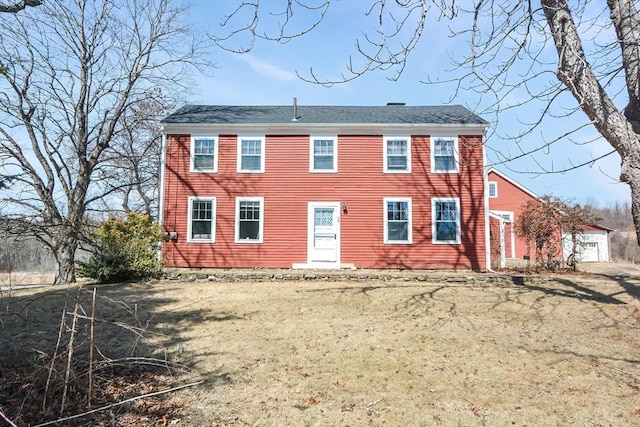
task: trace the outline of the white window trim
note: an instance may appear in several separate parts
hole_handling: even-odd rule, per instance
[[[263,243],[264,219],[264,214],[265,210],[264,203],[264,197],[236,197],[235,212],[235,237],[234,242],[240,244],[259,244]],[[260,214],[259,225],[258,240],[239,239],[240,217],[240,203],[246,201],[254,202],[256,201],[260,203]]]
[[[504,220],[507,222],[512,223],[514,222],[514,212],[512,211],[492,210],[490,212],[499,216]]]
[[[218,169],[218,156],[219,138],[217,134],[192,134],[190,137],[190,172],[201,173],[217,173]],[[214,139],[214,162],[213,169],[195,169],[195,139]]]
[[[243,135],[238,135],[237,140],[237,173],[265,173],[265,155],[266,137],[263,135],[254,135],[247,134]],[[261,144],[261,149],[260,170],[252,170],[242,169],[242,140],[260,140]]]
[[[312,173],[336,173],[338,170],[338,137],[334,135],[333,136],[325,135],[311,135],[309,141],[309,171]],[[314,140],[333,140],[333,169],[314,169]]]
[[[215,243],[216,227],[217,218],[216,213],[216,197],[208,197],[194,196],[188,198],[188,219],[187,242],[190,243]],[[192,216],[193,202],[195,201],[212,201],[212,214],[211,239],[192,239]]]
[[[488,194],[489,198],[497,198],[498,196],[498,183],[495,181],[489,181],[488,184]],[[492,196],[491,193],[491,185],[494,185],[495,189],[495,195]]]
[[[383,200],[383,225],[384,223],[383,232],[383,240],[384,244],[402,244],[400,245],[412,244],[412,199],[409,197],[384,197]],[[408,215],[407,216],[407,226],[408,232],[406,241],[394,240],[388,240],[388,214],[387,212],[388,202],[407,202]]]
[[[383,136],[383,161],[384,173],[411,173],[411,136],[407,135],[395,135],[391,136]],[[392,140],[407,140],[407,169],[403,170],[388,170],[388,158],[387,143]]]
[[[461,226],[460,203],[460,199],[456,197],[452,198],[431,198],[432,220],[432,244],[461,244]],[[436,202],[455,202],[456,206],[456,240],[449,240],[445,241],[437,240],[436,229]]]
[[[431,172],[436,174],[441,173],[447,174],[455,173],[459,173],[459,139],[457,135],[430,135],[430,148],[431,168]],[[453,140],[454,144],[454,148],[453,150],[455,169],[447,170],[435,170],[435,140],[439,139]]]

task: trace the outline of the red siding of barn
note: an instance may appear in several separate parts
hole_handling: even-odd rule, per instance
[[[509,211],[514,213],[514,223],[517,221],[524,206],[530,200],[534,200],[533,196],[512,183],[506,180],[494,172],[489,172],[488,177],[488,181],[497,183],[497,198],[489,198],[489,209],[492,211]],[[529,255],[530,251],[526,241],[515,236],[515,258],[522,259],[525,255]],[[507,225],[505,230],[506,248],[506,257],[511,258],[512,251],[511,246],[511,226]],[[531,259],[534,260],[534,253],[535,249],[531,247]]]
[[[290,268],[292,264],[307,262],[307,202],[339,202],[349,210],[341,215],[340,262],[362,268],[429,268],[486,269],[486,238],[484,205],[483,148],[481,136],[459,136],[460,174],[431,174],[429,136],[413,136],[411,150],[412,174],[383,174],[383,136],[338,135],[337,148],[338,173],[309,173],[309,135],[266,135],[265,173],[255,174],[237,173],[237,135],[219,135],[218,173],[193,173],[189,172],[190,158],[190,135],[168,135],[164,184],[163,226],[167,232],[178,232],[178,240],[163,243],[164,265],[171,267],[267,267]],[[462,244],[432,244],[432,224],[431,201],[432,197],[460,197]],[[235,243],[235,199],[239,196],[264,196],[264,238],[261,244]],[[412,244],[383,244],[384,210],[383,201],[384,197],[412,197]],[[187,243],[188,217],[188,200],[190,196],[213,196],[217,198],[215,244]]]

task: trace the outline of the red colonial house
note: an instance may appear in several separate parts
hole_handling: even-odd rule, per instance
[[[227,106],[187,105],[164,119],[164,150],[162,174],[161,221],[169,239],[162,246],[164,264],[169,267],[212,268],[264,267],[285,268],[355,268],[484,269],[489,268],[488,221],[485,193],[483,136],[488,123],[462,106],[407,106],[395,103],[384,106],[297,106],[295,100],[292,106]]]

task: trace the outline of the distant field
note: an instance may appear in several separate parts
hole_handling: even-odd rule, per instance
[[[16,286],[23,285],[46,284],[52,284],[55,276],[54,273],[21,272],[15,272],[11,273],[5,272],[0,272],[0,287]]]
[[[190,365],[190,373],[177,373],[173,379],[178,385],[204,379],[204,384],[172,394],[185,405],[177,415],[180,425],[262,426],[457,425],[518,426],[640,426],[640,303],[629,295],[640,297],[640,276],[611,267],[606,274],[570,274],[520,285],[482,285],[453,282],[383,281],[217,282],[172,282],[97,287],[98,296],[106,301],[127,303],[98,306],[98,316],[123,321],[135,319],[174,358]],[[50,289],[16,291],[11,307],[29,304],[30,330],[50,329],[31,338],[42,345],[45,339],[56,340],[58,310],[67,291]],[[124,345],[122,337],[104,333],[107,350]],[[86,301],[88,290],[81,295]]]

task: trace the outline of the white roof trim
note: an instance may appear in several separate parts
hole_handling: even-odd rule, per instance
[[[513,221],[507,220],[502,216],[500,214],[494,213],[498,211],[489,211],[489,217],[499,220],[501,222],[507,223],[509,224],[513,223]],[[505,211],[499,211],[502,212],[507,212]]]
[[[540,196],[539,196],[535,193],[517,182],[511,178],[494,168],[490,168],[487,172],[487,177],[492,172],[499,176],[519,189],[536,199],[540,199]]]
[[[325,133],[329,132],[339,134],[377,135],[402,132],[414,135],[449,134],[462,135],[484,135],[489,125],[469,124],[438,124],[416,123],[335,123],[312,123],[293,122],[289,123],[279,123],[215,124],[199,123],[185,124],[163,123],[163,130],[165,134],[184,134],[208,132],[220,134],[230,134],[258,132],[265,134],[294,134]]]

